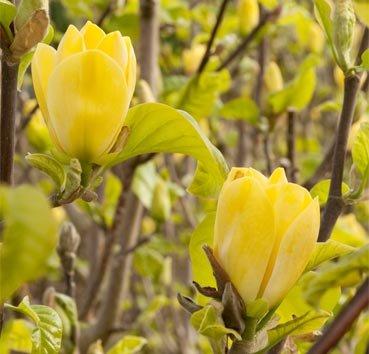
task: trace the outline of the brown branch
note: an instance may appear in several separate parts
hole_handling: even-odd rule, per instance
[[[289,166],[289,178],[291,182],[295,183],[297,180],[296,173],[297,175],[296,158],[296,151],[295,142],[296,138],[295,134],[295,130],[296,112],[291,110],[289,110],[287,114],[287,134],[286,138],[287,144],[287,157],[289,161],[290,165]]]
[[[303,183],[303,186],[308,189],[310,189],[317,183],[331,170],[333,155],[334,154],[335,140],[330,143],[329,147],[324,156],[323,159],[320,164],[317,168],[312,176],[307,180]]]
[[[355,320],[357,319],[361,312],[368,308],[369,302],[369,279],[366,279],[354,296],[344,307],[316,343],[312,347],[307,354],[324,354],[329,352],[334,347],[351,327]]]
[[[4,52],[2,53],[1,68],[1,107],[0,140],[0,183],[13,184],[13,164],[15,145],[15,120],[16,112],[17,90],[18,63],[12,63],[8,61]]]
[[[319,241],[323,242],[328,239],[339,216],[344,206],[344,202],[342,198],[342,185],[348,138],[353,118],[357,94],[360,86],[360,79],[358,75],[349,75],[345,79],[343,104],[337,132],[333,158],[333,165],[328,199],[322,218],[319,236]]]
[[[160,72],[158,60],[159,58],[160,39],[159,34],[160,30],[159,9],[159,0],[140,0],[140,42],[139,61],[141,72],[141,78],[148,83],[155,97],[157,96],[158,90],[158,85]]]
[[[201,74],[204,70],[211,56],[211,49],[215,39],[216,35],[224,17],[225,11],[229,2],[229,0],[223,0],[223,1],[219,9],[216,19],[216,21],[212,30],[211,33],[209,40],[208,39],[206,50],[203,57],[197,70],[197,75],[201,75]]]
[[[281,7],[278,7],[272,11],[265,12],[261,17],[259,22],[247,36],[243,40],[235,50],[229,54],[229,56],[218,66],[217,71],[219,71],[227,67],[239,56],[243,53],[257,36],[258,36],[261,31],[269,21],[274,21],[279,15],[281,11]]]
[[[87,349],[90,344],[100,338],[104,341],[108,338],[110,330],[113,326],[116,319],[119,313],[119,305],[122,297],[126,297],[129,286],[130,275],[132,262],[132,253],[126,254],[127,250],[137,243],[137,241],[143,213],[143,206],[129,189],[127,185],[127,189],[122,193],[127,193],[127,204],[130,208],[126,208],[121,220],[119,230],[120,239],[116,241],[119,246],[120,250],[115,256],[112,263],[107,286],[104,294],[103,299],[96,322],[89,327],[84,329],[82,332],[80,344],[81,352],[87,352]],[[124,228],[128,232],[123,232]]]
[[[98,268],[91,281],[88,285],[86,291],[85,300],[80,307],[79,315],[81,319],[85,319],[92,307],[96,304],[101,287],[106,273],[114,244],[121,234],[122,223],[127,203],[127,193],[123,192],[120,196],[118,202],[115,212],[112,225],[106,236],[106,239],[103,251]],[[152,158],[154,154],[147,155],[138,157],[125,164],[122,169],[124,172],[122,179],[122,184],[126,190],[131,184],[136,167]]]

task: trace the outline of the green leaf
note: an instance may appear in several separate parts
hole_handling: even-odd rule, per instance
[[[9,27],[11,23],[16,15],[17,10],[15,5],[10,2],[6,0],[0,0],[0,14],[1,12],[0,21],[0,25],[2,25],[9,36],[10,37],[12,37],[11,34]]]
[[[17,89],[20,90],[24,79],[24,76],[28,68],[31,63],[34,53],[34,51],[31,51],[22,56],[19,65],[18,72],[17,85]]]
[[[212,245],[213,243],[214,230],[215,218],[215,213],[210,213],[205,217],[192,234],[189,245],[189,251],[191,262],[193,280],[203,286],[210,286],[214,287],[216,285],[212,269],[206,256],[203,249],[203,245]],[[199,295],[199,302],[203,302],[207,299],[201,295]]]
[[[126,335],[128,336],[125,336],[106,353],[109,354],[132,354],[137,353],[147,344],[147,340],[145,338],[137,336],[130,335]]]
[[[369,242],[369,240],[365,229],[357,219],[354,213],[346,214],[339,217],[330,237],[331,240],[339,241],[340,242],[353,247],[360,247],[364,245]]]
[[[355,283],[360,282],[361,276],[363,274],[369,273],[369,243],[358,250],[354,252],[341,257],[337,262],[328,264],[315,273],[309,273],[309,277],[305,277],[303,284],[305,297],[308,302],[313,305],[317,304],[320,300],[321,296],[330,288],[334,287],[347,285],[348,277],[353,276]],[[350,285],[353,285],[350,280]]]
[[[305,272],[307,272],[314,269],[324,262],[353,252],[355,248],[334,240],[329,240],[326,242],[318,242],[308,264],[305,269]]]
[[[48,203],[44,195],[33,187],[24,185],[13,189],[10,189],[4,186],[0,187],[0,215],[2,215],[4,222],[4,226],[1,237],[3,242],[0,252],[0,286],[1,290],[0,297],[0,303],[9,298],[18,287],[25,282],[33,280],[44,274],[47,268],[48,259],[55,248],[57,240],[57,226]]]
[[[230,84],[230,77],[227,70],[223,70],[219,72],[203,72],[200,77],[195,77],[188,82],[179,93],[179,101],[175,106],[186,111],[197,119],[209,117],[208,116],[213,112],[220,94],[228,89]]]
[[[312,323],[319,319],[327,319],[330,315],[324,311],[319,312],[308,312],[302,316],[299,317],[285,323],[281,324],[274,328],[268,331],[268,346],[258,353],[262,353],[267,350],[268,350],[277,344],[286,337],[290,335],[296,335],[312,331],[311,330],[311,323]]]
[[[271,94],[268,99],[268,102],[272,110],[273,114],[277,115],[287,111],[289,109],[300,111],[304,109],[309,103],[314,93],[316,82],[315,66],[317,65],[317,57],[312,55],[303,62],[295,78],[290,82],[280,91]]]
[[[366,174],[369,163],[369,122],[364,122],[366,123],[362,123],[354,141],[352,149],[352,155],[354,163],[358,171],[363,178]]]
[[[14,319],[6,322],[1,334],[0,339],[0,354],[8,354],[13,351],[29,353],[32,349],[32,343],[31,338],[32,330],[28,322],[24,320],[20,319]]]
[[[363,70],[367,70],[368,72],[369,68],[369,49],[366,49],[363,53],[361,57],[362,62],[361,62],[360,66]]]
[[[71,326],[73,327],[77,327],[79,326],[78,319],[78,314],[76,304],[73,298],[64,294],[60,293],[55,293],[55,302],[58,307],[59,311],[61,310],[66,316],[69,321]]]
[[[319,182],[315,185],[314,185],[310,191],[311,194],[313,198],[318,197],[319,199],[319,204],[321,205],[325,205],[327,201],[329,193],[330,185],[331,181],[330,179],[326,179]],[[349,186],[347,184],[343,183],[342,184],[342,193],[343,195],[349,192],[350,190]]]
[[[336,49],[334,45],[333,34],[333,24],[331,16],[332,9],[330,3],[326,0],[314,0],[315,8],[315,13],[318,21],[321,25],[325,33],[334,56],[337,63],[338,63],[337,54],[337,53]]]
[[[331,314],[334,310],[340,299],[341,295],[341,291],[340,287],[329,288],[323,295],[317,307],[317,308],[311,306],[306,300],[304,296],[302,284],[306,275],[304,275],[300,281],[291,289],[278,308],[276,312],[277,316],[279,316],[281,323],[287,322],[297,317],[302,316],[308,312],[312,313],[320,310],[326,311]],[[328,318],[324,317],[325,318],[318,318],[310,323],[311,324],[298,334],[306,334],[313,331],[318,330],[322,327]]]
[[[158,178],[158,174],[156,170],[155,163],[152,161],[150,161],[141,165],[136,169],[133,180],[132,187],[133,191],[147,209],[151,208],[153,195],[156,183]]]
[[[234,330],[225,327],[222,319],[218,310],[212,305],[208,305],[198,311],[194,312],[191,316],[190,322],[195,329],[201,334],[208,337],[215,339],[222,339],[226,335],[233,335],[236,339],[241,340],[241,336]]]
[[[226,177],[228,170],[225,160],[219,151],[210,142],[207,137],[203,134],[195,120],[185,112],[176,110],[163,104],[155,103],[146,103],[134,107],[130,109],[125,121],[130,131],[126,144],[123,149],[119,154],[111,154],[107,162],[110,166],[117,163],[138,155],[157,152],[178,153],[189,155],[198,160],[198,165],[195,176],[189,191],[194,194],[205,197],[211,196],[215,197],[219,191]]]
[[[251,98],[247,97],[240,97],[242,98],[237,98],[230,101],[225,104],[221,109],[219,113],[222,117],[233,120],[243,120],[249,123],[254,125],[258,123],[260,114],[260,111],[257,105]]]
[[[154,218],[160,222],[164,222],[164,221],[169,219],[171,211],[171,200],[168,185],[161,177],[158,177],[153,193],[152,199],[151,210],[151,214]]]
[[[38,153],[33,154],[29,154],[25,157],[28,163],[32,166],[38,169],[46,174],[52,178],[58,188],[61,192],[64,188],[66,181],[66,173],[63,167],[56,159],[49,155]]]
[[[60,318],[56,311],[49,307],[42,305],[31,305],[29,302],[28,297],[25,297],[17,307],[5,303],[6,308],[19,312],[23,314],[33,321],[36,327],[34,329],[32,333],[32,350],[31,354],[58,354],[61,348],[62,328],[62,323]]]
[[[50,44],[54,37],[54,33],[55,33],[53,26],[49,24],[49,26],[48,26],[46,34],[42,41],[43,42],[41,43]]]
[[[105,178],[104,197],[103,201],[101,205],[101,211],[105,221],[106,225],[111,226],[113,221],[113,219],[118,201],[120,195],[122,190],[122,184],[120,180],[117,176],[112,173],[108,173]]]

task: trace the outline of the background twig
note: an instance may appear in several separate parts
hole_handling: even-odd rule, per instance
[[[369,304],[369,279],[366,279],[355,295],[344,307],[328,328],[324,332],[320,338],[312,347],[307,354],[324,354],[329,352],[333,348],[350,328],[355,320],[357,319],[361,312],[367,308]]]

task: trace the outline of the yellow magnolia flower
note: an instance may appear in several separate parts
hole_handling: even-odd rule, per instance
[[[99,163],[112,148],[121,130],[133,95],[136,79],[136,61],[134,51],[129,37],[123,37],[118,31],[107,34],[92,22],[87,22],[80,32],[73,25],[69,26],[60,43],[57,50],[45,44],[38,44],[32,63],[32,76],[37,99],[54,143],[58,148],[71,157],[77,158],[81,161]]]
[[[185,49],[182,54],[183,65],[185,70],[186,74],[190,75],[194,74],[199,66],[203,56],[204,55],[206,50],[206,46],[201,44],[195,44],[189,49]]]
[[[246,35],[258,24],[260,15],[259,9],[259,5],[257,0],[239,0],[238,3],[238,11],[237,11],[239,19],[239,28],[242,35]]]
[[[308,262],[315,247],[319,231],[320,217],[319,204],[317,200],[313,200],[308,191],[299,185],[288,182],[283,169],[279,168],[275,170],[269,179],[254,169],[248,168],[233,168],[229,174],[220,194],[216,216],[214,242],[214,254],[218,261],[227,273],[246,304],[260,298],[266,301],[270,307],[277,305],[296,282],[301,275]]]
[[[264,83],[269,93],[271,93],[282,90],[284,85],[283,78],[279,67],[278,64],[273,61],[272,61],[267,65],[264,77]]]

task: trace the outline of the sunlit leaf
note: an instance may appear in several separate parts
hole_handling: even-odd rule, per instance
[[[354,163],[361,176],[364,177],[369,164],[369,123],[362,123],[354,141],[352,149],[352,155]]]
[[[1,235],[3,242],[0,252],[1,259],[0,276],[0,302],[8,299],[19,286],[25,282],[34,280],[46,272],[48,259],[55,248],[57,240],[57,226],[46,198],[37,190],[30,186],[23,185],[14,189],[10,189],[3,186],[0,189],[0,212],[4,221],[4,227]]]
[[[6,322],[2,331],[0,338],[0,354],[9,354],[13,351],[30,353],[32,349],[32,340],[31,342],[32,329],[30,325],[25,320],[19,319],[15,319]]]
[[[223,117],[228,119],[237,120],[243,120],[251,124],[257,124],[260,114],[260,110],[256,104],[251,98],[247,97],[240,97],[242,98],[237,98],[227,102],[221,109],[219,113]]]
[[[32,354],[58,354],[61,348],[62,328],[62,323],[60,318],[56,311],[49,307],[42,305],[30,305],[28,298],[26,296],[18,306],[13,306],[6,303],[6,308],[22,313],[30,319],[36,325],[32,333]]]
[[[191,237],[189,248],[189,252],[191,260],[192,272],[193,280],[200,284],[202,286],[215,286],[215,280],[213,276],[212,269],[206,256],[203,249],[203,245],[207,245],[211,246],[213,243],[214,228],[215,218],[215,213],[209,213],[197,227],[193,233]],[[206,300],[199,295],[199,300],[201,303],[201,298],[204,302]]]
[[[274,328],[268,331],[268,347],[264,348],[262,352],[257,352],[260,354],[271,348],[277,344],[289,335],[295,335],[311,331],[311,323],[315,322],[318,319],[326,319],[330,315],[323,311],[319,312],[309,312],[303,315],[285,323],[281,324]]]
[[[132,354],[140,352],[141,349],[147,344],[147,340],[145,338],[137,336],[130,335],[126,335],[107,352],[107,354]]]
[[[317,267],[321,264],[327,261],[353,252],[355,248],[334,240],[329,240],[325,242],[318,242],[306,268],[305,267],[305,272],[315,269]]]
[[[319,204],[322,205],[326,204],[328,198],[330,185],[331,181],[330,179],[326,179],[319,182],[315,185],[314,185],[310,191],[310,192],[313,198],[318,197],[319,199]],[[342,184],[342,193],[343,195],[349,192],[350,190],[349,186],[347,184],[343,183]]]
[[[107,162],[111,165],[124,161],[134,156],[153,152],[182,153],[193,157],[198,160],[198,167],[193,181],[188,190],[194,194],[205,197],[216,196],[222,185],[228,172],[228,168],[224,159],[220,152],[211,144],[207,137],[203,134],[195,120],[185,112],[176,110],[163,104],[155,103],[146,103],[131,108],[126,118],[125,123],[131,131],[122,152],[117,155],[112,154]]]

